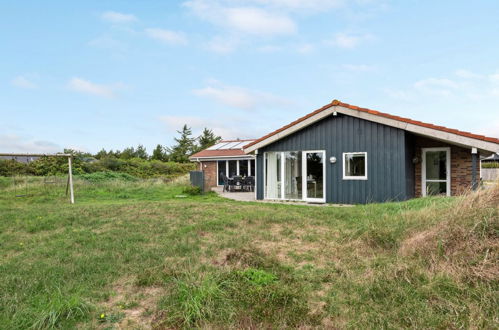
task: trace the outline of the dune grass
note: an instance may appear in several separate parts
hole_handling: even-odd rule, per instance
[[[316,328],[493,328],[498,326],[498,187],[463,198],[425,198],[404,202],[337,208],[228,201],[211,194],[195,196],[186,194],[184,182],[165,183],[160,180],[76,180],[76,205],[69,205],[64,195],[65,181],[47,185],[40,179],[31,179],[28,185],[30,197],[15,197],[11,179],[2,178],[0,184],[0,324],[7,329],[84,328],[255,328],[311,327]]]

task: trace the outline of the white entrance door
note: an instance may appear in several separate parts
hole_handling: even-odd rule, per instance
[[[322,151],[303,151],[302,160],[302,176],[303,198],[305,201],[316,202],[325,202],[325,151],[321,150]]]
[[[422,196],[442,195],[451,196],[450,157],[450,148],[422,148]]]

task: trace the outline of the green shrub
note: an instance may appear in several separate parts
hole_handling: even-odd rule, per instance
[[[482,162],[481,167],[484,168],[499,168],[499,162],[486,162],[488,163]]]
[[[78,175],[78,177],[91,182],[100,182],[112,180],[129,181],[135,181],[139,180],[135,177],[126,173],[114,172],[97,172],[95,173],[94,173]]]
[[[73,157],[73,174],[77,175],[82,174],[88,174],[102,172],[118,172],[125,173],[138,178],[146,178],[159,177],[174,178],[186,174],[195,168],[195,164],[191,163],[185,163],[165,162],[157,160],[146,160],[138,158],[134,158],[125,160],[112,157],[108,157],[90,162],[84,161],[87,158],[81,157]],[[66,157],[42,157],[34,161],[27,163],[23,163],[12,160],[0,160],[0,176],[30,175],[37,176],[45,176],[61,174],[63,175],[68,173],[68,162]]]
[[[183,188],[183,193],[186,194],[193,196],[200,195],[202,194],[202,190],[201,188],[197,186],[190,185]]]

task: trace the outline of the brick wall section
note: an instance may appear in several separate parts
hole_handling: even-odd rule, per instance
[[[451,195],[459,195],[471,189],[472,181],[472,158],[471,149],[450,145],[442,142],[421,137],[417,137],[415,141],[416,148],[415,151],[415,156],[420,160],[415,166],[415,197],[419,197],[422,196],[422,175],[421,171],[422,161],[422,148],[441,147],[450,147],[451,161]]]
[[[210,191],[211,189],[212,188],[217,186],[217,177],[218,179],[217,170],[217,162],[215,161],[204,161],[206,162],[201,162],[200,167],[200,171],[201,169],[204,173],[204,181],[205,191]]]

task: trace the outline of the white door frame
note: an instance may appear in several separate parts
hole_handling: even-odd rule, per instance
[[[421,187],[422,195],[423,197],[427,196],[426,187],[427,180],[426,179],[426,151],[446,151],[446,181],[445,179],[446,185],[446,195],[451,196],[451,147],[438,147],[436,148],[422,148],[422,157],[421,170],[422,174]],[[429,180],[429,182],[444,182],[444,180]]]
[[[302,152],[302,200],[309,202],[314,202],[325,203],[326,199],[326,150],[306,150]],[[307,179],[307,159],[306,157],[308,153],[323,153],[323,198],[308,198]]]

